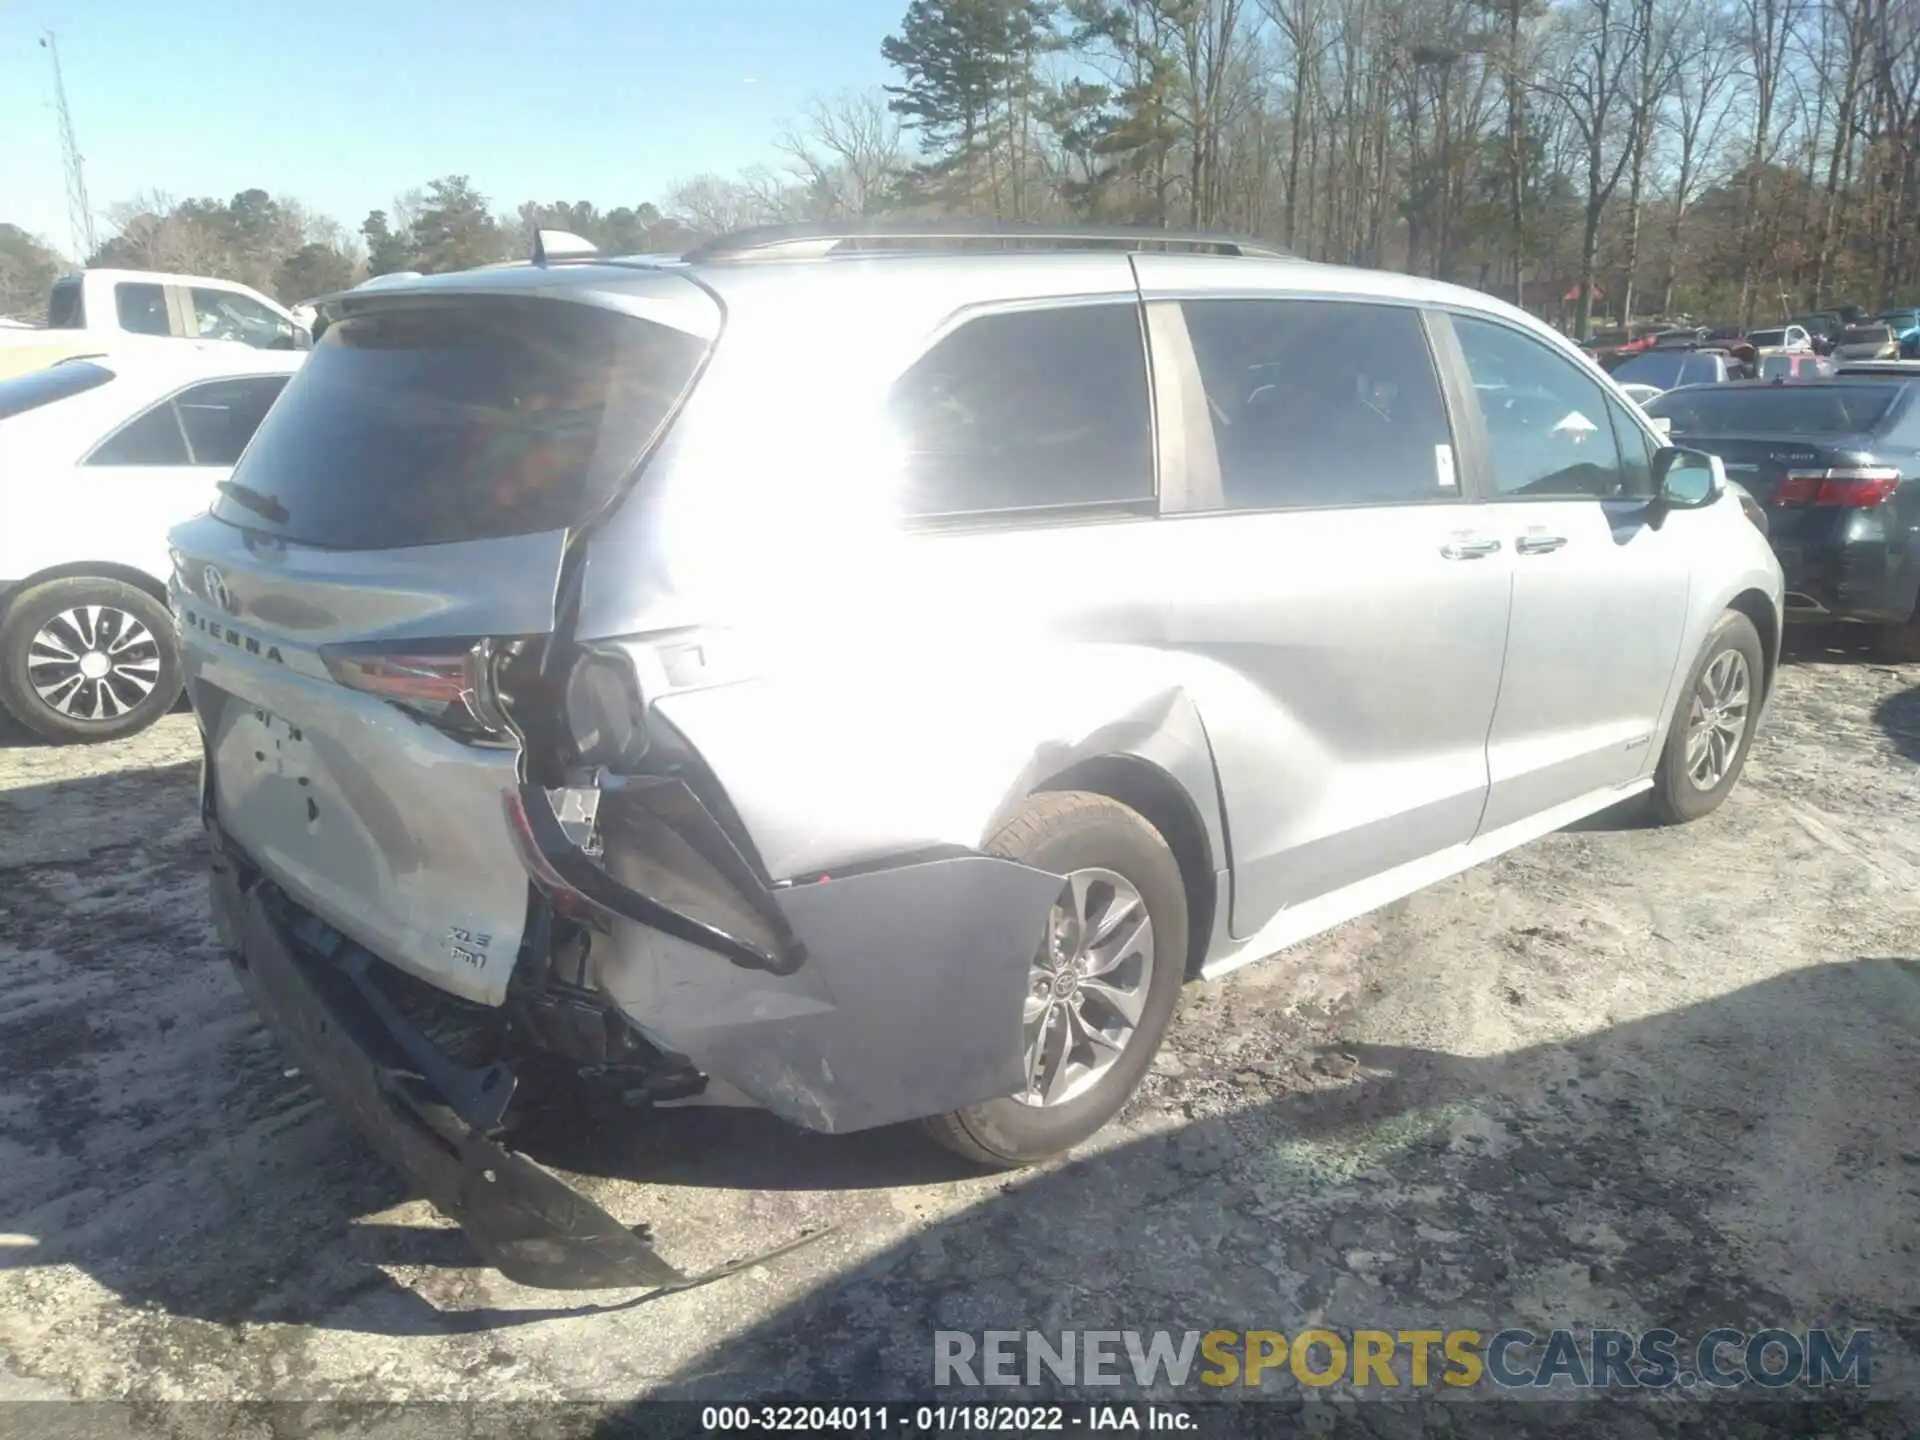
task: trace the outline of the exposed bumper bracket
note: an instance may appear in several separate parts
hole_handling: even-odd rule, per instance
[[[310,944],[297,917],[288,923],[275,913],[273,889],[261,881],[243,890],[230,857],[214,873],[215,907],[237,938],[236,968],[252,1001],[308,1077],[352,1118],[357,1128],[441,1210],[461,1225],[484,1260],[516,1283],[550,1289],[684,1288],[717,1279],[819,1238],[812,1234],[769,1253],[690,1276],[661,1259],[640,1229],[627,1226],[542,1166],[507,1147],[498,1132],[516,1081],[504,1064],[463,1070],[402,1015],[371,979],[372,956],[337,936],[320,949]]]

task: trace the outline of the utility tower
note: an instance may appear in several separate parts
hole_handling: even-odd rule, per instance
[[[52,31],[46,31],[40,39],[40,46],[48,50],[52,63],[57,114],[62,145],[72,241],[79,251],[77,259],[84,266],[96,250],[94,223],[85,185],[82,158],[77,145],[58,55],[56,37]]]

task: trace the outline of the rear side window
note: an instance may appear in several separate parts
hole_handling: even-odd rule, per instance
[[[114,378],[113,373],[102,366],[91,362],[67,362],[57,364],[0,382],[0,419],[18,415],[101,386]]]
[[[268,414],[234,479],[277,503],[272,517],[224,495],[214,505],[216,517],[303,543],[335,548],[372,549],[472,540],[566,528],[590,517],[615,496],[656,432],[671,415],[705,355],[705,340],[622,313],[565,301],[489,296],[447,302],[393,301],[334,322]]]
[[[172,400],[168,400],[141,414],[114,433],[88,457],[86,463],[91,466],[185,466],[192,463],[185,436]]]
[[[195,287],[189,292],[197,335],[201,338],[237,341],[261,349],[293,349],[293,326],[254,299],[233,292]]]
[[[1450,429],[1424,329],[1414,309],[1328,300],[1192,300],[1182,305],[1213,424],[1226,509],[1263,509],[1430,502],[1455,498]]]
[[[176,397],[175,401],[195,465],[233,466],[287,382],[287,376],[265,376],[215,381],[192,387]]]
[[[967,321],[938,343],[895,383],[888,399],[889,417],[906,450],[905,514],[922,517],[1148,500],[1155,494],[1150,407],[1143,333],[1136,303],[1082,305],[991,314]]]
[[[120,328],[131,333],[165,336],[172,334],[163,286],[145,282],[122,282],[115,285],[116,310]]]
[[[56,281],[51,290],[47,323],[49,329],[82,329],[85,325],[83,286],[76,277]]]

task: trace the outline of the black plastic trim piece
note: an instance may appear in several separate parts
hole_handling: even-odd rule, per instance
[[[626,886],[595,864],[564,831],[543,786],[521,786],[518,799],[529,837],[544,864],[569,888],[599,908],[717,954],[742,967],[784,976],[795,972],[806,960],[805,949],[796,938],[789,939],[779,954],[773,954]]]

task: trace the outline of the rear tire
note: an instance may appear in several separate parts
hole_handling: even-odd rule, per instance
[[[146,728],[172,708],[181,694],[182,682],[174,621],[167,608],[136,586],[103,577],[76,577],[37,584],[14,598],[0,618],[0,702],[15,719],[42,738],[58,744],[102,742],[122,738]]]
[[[1028,1004],[1047,1007],[1048,1019],[1027,1022],[1025,1054],[1034,1057],[1037,1032],[1041,1069],[1062,1078],[1058,1099],[1047,1104],[1009,1096],[924,1120],[921,1125],[939,1143],[980,1164],[1014,1169],[1065,1151],[1097,1131],[1122,1108],[1139,1084],[1163,1039],[1185,976],[1188,944],[1188,906],[1178,863],[1159,833],[1139,813],[1105,796],[1081,791],[1039,794],[987,844],[986,852],[1071,877],[1034,961],[1036,981]],[[1117,1055],[1096,1072],[1089,1063],[1077,1080],[1070,1055],[1103,1053],[1083,1038],[1093,1027],[1114,1034],[1125,1015],[1108,997],[1139,1009]],[[1078,965],[1096,982],[1082,992],[1071,978],[1060,982],[1072,995],[1060,1001],[1039,977]],[[1149,925],[1136,932],[1141,909]],[[1082,951],[1077,936],[1094,937]],[[1058,1053],[1059,1068],[1044,1063]]]
[[[1664,823],[1683,823],[1704,817],[1719,807],[1741,774],[1759,716],[1765,680],[1764,653],[1752,619],[1737,611],[1727,611],[1712,627],[1683,689],[1656,774],[1652,797],[1653,814]]]

